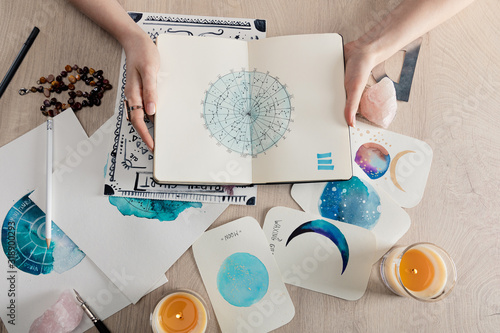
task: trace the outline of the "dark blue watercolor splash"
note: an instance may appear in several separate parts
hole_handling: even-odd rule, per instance
[[[302,224],[293,231],[290,235],[287,241],[285,246],[287,246],[290,241],[296,237],[304,233],[312,232],[317,233],[326,237],[330,239],[338,248],[340,252],[342,259],[342,263],[343,267],[342,269],[341,276],[343,274],[347,266],[349,259],[349,249],[347,241],[343,233],[334,225],[326,221],[321,219],[310,221]]]
[[[220,267],[217,276],[217,287],[222,297],[229,303],[234,306],[241,307],[248,307],[256,303],[262,299],[267,292],[269,284],[269,275],[265,266],[256,256],[243,252],[239,252],[233,254],[226,258]]]
[[[336,181],[327,183],[320,198],[319,205],[319,209],[321,216],[362,227],[371,231],[378,221],[380,216],[380,200],[379,196],[373,187],[369,184],[361,180],[357,177],[353,176],[350,180],[344,181]]]
[[[48,274],[54,271],[60,274],[71,269],[81,262],[85,255],[62,231],[56,224],[52,222],[52,236],[50,248],[47,249],[45,234],[45,214],[29,197],[30,193],[28,193],[13,205],[5,217],[2,227],[2,233],[1,238],[3,250],[11,264],[20,270],[33,275]]]
[[[165,221],[173,221],[185,210],[192,207],[195,208],[201,208],[203,203],[197,202],[171,201],[167,200],[141,199],[113,196],[109,196],[109,201],[112,205],[116,206],[122,215],[129,216],[134,216],[151,219],[157,219],[162,222]]]

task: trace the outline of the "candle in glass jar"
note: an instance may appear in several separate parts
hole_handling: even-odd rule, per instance
[[[204,333],[207,327],[208,317],[204,304],[197,296],[190,292],[186,291],[177,291],[166,296],[158,303],[153,312],[152,317],[152,324],[153,332],[158,333]]]
[[[395,293],[402,296],[411,296],[417,299],[431,301],[443,298],[452,288],[456,280],[456,274],[453,262],[443,250],[433,244],[425,243],[421,243],[406,247],[398,247],[390,251],[384,258],[381,265],[381,274],[385,284]]]

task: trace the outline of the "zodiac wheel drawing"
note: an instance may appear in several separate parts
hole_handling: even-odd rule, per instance
[[[203,115],[205,126],[210,132],[211,136],[217,140],[219,145],[223,145],[230,151],[237,152],[244,156],[248,155],[255,156],[276,145],[280,139],[284,138],[289,126],[293,109],[291,105],[291,95],[287,92],[286,85],[281,84],[277,77],[273,77],[267,73],[254,71],[247,71],[231,72],[223,76],[219,76],[217,81],[211,85],[207,91],[203,103]]]
[[[45,214],[29,197],[29,192],[13,205],[5,217],[2,227],[2,247],[10,263],[22,271],[33,275],[48,274],[54,271],[60,274],[72,268],[81,262],[85,255],[55,223],[52,223],[52,241],[49,249],[47,249],[45,234]]]

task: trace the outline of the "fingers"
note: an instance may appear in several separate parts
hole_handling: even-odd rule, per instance
[[[152,116],[156,113],[157,93],[156,88],[157,84],[156,80],[157,72],[156,70],[150,67],[146,67],[141,74],[142,82],[142,93],[145,110],[148,116]]]
[[[141,108],[137,110],[133,110],[131,113],[131,122],[135,129],[146,145],[147,145],[151,152],[155,151],[154,150],[154,141],[152,137],[149,132],[148,128],[144,120],[144,112]]]
[[[355,79],[350,81],[346,81],[345,87],[347,96],[345,109],[344,113],[348,126],[355,127],[356,120],[356,116],[363,91],[365,86],[365,82],[361,82],[361,80]]]
[[[140,77],[138,72],[133,69],[127,73],[127,80],[125,88],[125,95],[127,99],[129,106],[144,106],[141,90],[141,82]],[[148,147],[152,152],[154,148],[154,142],[149,132],[146,124],[144,120],[144,109],[140,108],[141,109],[135,109],[130,112],[130,120],[135,129],[144,142]]]

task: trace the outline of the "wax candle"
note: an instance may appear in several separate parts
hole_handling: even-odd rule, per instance
[[[433,244],[427,243],[419,243],[406,247],[396,247],[384,256],[381,265],[381,275],[383,280],[387,287],[395,293],[401,296],[410,296],[420,300],[431,301],[439,300],[446,296],[453,287],[456,281],[456,271],[453,261],[445,251]]]
[[[154,333],[204,333],[206,329],[208,320],[208,315],[205,307],[201,299],[192,292],[188,291],[176,291],[164,297],[156,306],[151,317],[151,324]]]

